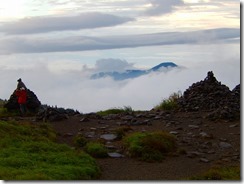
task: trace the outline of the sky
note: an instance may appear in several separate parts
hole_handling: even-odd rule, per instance
[[[0,2],[0,78],[0,99],[8,99],[17,86],[17,79],[21,78],[28,88],[34,92],[43,104],[67,108],[72,108],[84,113],[95,112],[112,108],[121,108],[128,105],[135,110],[150,110],[174,92],[183,92],[194,83],[203,80],[211,69],[214,73],[216,78],[232,90],[240,81],[240,1],[234,0],[105,0],[9,0]],[[92,74],[105,71],[124,71],[128,69],[149,69],[163,62],[173,62],[181,67],[135,78],[121,81],[115,81],[109,77],[93,80],[89,78]]]

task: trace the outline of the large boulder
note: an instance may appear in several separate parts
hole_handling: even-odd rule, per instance
[[[37,112],[41,104],[41,103],[38,99],[34,92],[28,89],[27,90],[27,102],[26,104],[28,111],[33,112]],[[7,102],[4,106],[8,111],[12,111],[19,110],[19,105],[17,101],[18,97],[16,96],[15,91],[14,91]]]
[[[206,111],[210,112],[208,117],[211,119],[216,119],[220,118],[225,119],[231,119],[238,118],[240,114],[240,85],[237,85],[232,91],[225,85],[221,84],[214,76],[213,72],[209,71],[206,78],[202,81],[193,84],[183,93],[182,97],[178,100],[179,109],[182,111]]]

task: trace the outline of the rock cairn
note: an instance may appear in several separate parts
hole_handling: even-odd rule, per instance
[[[226,85],[221,84],[221,82],[217,81],[212,71],[209,71],[206,78],[202,81],[193,84],[184,92],[182,98],[181,96],[178,102],[180,112],[181,111],[190,111],[188,112],[197,111],[206,111],[211,112],[208,114],[208,118],[213,120],[221,118],[222,119],[228,119],[228,120],[232,119],[239,118],[240,114],[240,85],[237,85],[231,92]]]
[[[41,104],[41,103],[38,99],[34,92],[29,89],[27,89],[27,102],[26,104],[28,111],[33,112],[37,112]],[[14,91],[7,102],[4,106],[8,111],[12,111],[19,110],[19,106],[18,101],[17,103],[18,98],[15,93],[15,91]]]

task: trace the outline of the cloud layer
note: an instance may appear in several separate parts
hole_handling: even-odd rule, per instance
[[[185,68],[178,68],[165,72],[155,73],[124,81],[115,81],[108,77],[95,80],[89,78],[92,73],[98,70],[105,70],[103,69],[116,70],[119,65],[127,67],[135,67],[133,64],[121,59],[105,59],[98,61],[94,67],[88,69],[77,62],[70,63],[66,62],[57,62],[37,63],[29,68],[26,66],[19,66],[8,68],[0,67],[0,78],[9,80],[1,80],[0,85],[1,89],[0,94],[0,98],[9,98],[17,84],[16,80],[21,77],[29,89],[34,91],[43,104],[54,105],[67,108],[73,108],[85,113],[94,112],[116,107],[130,106],[136,110],[150,110],[156,105],[160,103],[162,99],[167,97],[174,92],[180,91],[183,92],[191,85],[195,82],[202,80],[206,77],[208,71],[212,70],[218,80],[227,85],[231,89],[240,83],[240,66],[239,59],[237,56],[234,58],[221,58],[217,61],[212,61],[208,60],[200,65],[192,66],[185,65]],[[112,61],[116,61],[119,63],[112,66],[107,65]],[[61,67],[54,67],[58,65]]]
[[[3,24],[0,28],[0,32],[3,32],[9,34],[26,34],[45,33],[55,31],[70,31],[84,29],[92,29],[97,28],[114,26],[135,20],[132,18],[115,16],[115,15],[106,14],[102,13],[94,12],[92,13],[85,13],[81,14],[78,16],[46,17],[37,17],[27,18],[19,20],[16,22],[12,22]]]
[[[0,40],[0,54],[23,53],[32,53],[55,52],[75,51],[96,50],[100,50],[122,48],[128,48],[146,46],[161,45],[184,44],[207,43],[223,42],[227,40],[235,39],[240,37],[240,29],[226,29],[215,29],[199,31],[185,32],[171,32],[150,34],[134,35],[113,36],[99,37],[74,36],[66,37],[67,38],[50,39],[41,37],[39,38],[17,37],[13,37]]]

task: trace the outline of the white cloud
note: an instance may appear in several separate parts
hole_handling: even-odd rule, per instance
[[[0,54],[17,53],[33,53],[56,52],[78,51],[93,50],[101,50],[121,48],[129,48],[145,46],[162,45],[192,44],[201,43],[209,43],[224,42],[228,39],[240,38],[240,29],[233,29],[223,28],[221,29],[216,29],[196,31],[186,32],[167,32],[150,34],[132,35],[124,35],[96,37],[76,36],[71,36],[64,38],[53,39],[49,38],[41,37],[36,38],[22,37],[15,37],[7,38],[0,40]]]
[[[110,59],[101,59],[96,61],[95,70],[99,72],[118,71],[116,72],[119,72],[124,71],[130,69],[134,69],[133,64],[129,63],[125,60],[109,58]]]
[[[155,16],[160,15],[170,13],[177,7],[182,6],[184,5],[184,1],[180,0],[149,0],[150,6],[145,12],[148,16],[149,15]]]
[[[76,16],[72,16],[50,17],[52,16],[46,17],[48,16],[40,17],[33,17],[21,19],[15,22],[10,22],[3,24],[0,28],[0,32],[3,32],[9,34],[26,34],[45,33],[55,31],[66,31],[71,30],[90,29],[115,26],[121,24],[131,21],[135,20],[134,19],[126,17],[121,17],[113,15],[102,13],[97,12],[94,12],[90,13],[84,13]]]

